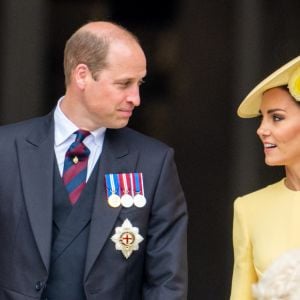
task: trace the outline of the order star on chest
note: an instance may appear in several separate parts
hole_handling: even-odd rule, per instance
[[[111,239],[115,244],[115,249],[121,251],[126,259],[127,259],[131,256],[132,252],[138,250],[139,248],[139,243],[143,242],[143,238],[139,233],[139,229],[138,227],[134,227],[128,219],[127,219],[123,222],[122,226],[118,227],[115,228],[115,233],[111,238]]]

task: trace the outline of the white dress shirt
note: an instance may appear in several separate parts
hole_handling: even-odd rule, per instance
[[[58,102],[54,112],[54,128],[55,132],[54,139],[54,148],[60,174],[62,177],[64,164],[65,155],[67,151],[70,146],[75,140],[76,134],[75,136],[74,132],[81,128],[79,128],[67,118],[60,108],[60,104],[63,98],[61,98]],[[90,135],[85,138],[83,142],[89,148],[90,152],[87,169],[87,181],[92,172],[95,165],[102,151],[103,144],[106,128],[99,128],[99,129],[92,131]]]

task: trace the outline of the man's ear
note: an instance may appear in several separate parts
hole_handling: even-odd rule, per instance
[[[89,75],[90,77],[90,72],[87,65],[85,64],[78,64],[74,70],[73,72],[74,76],[75,83],[76,83],[79,89],[84,89],[86,85]]]

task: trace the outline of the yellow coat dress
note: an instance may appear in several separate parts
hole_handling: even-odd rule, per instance
[[[296,248],[300,248],[300,191],[293,191],[288,189],[284,183],[284,178],[281,181],[244,196],[236,199],[234,205],[233,239],[234,255],[234,268],[233,272],[231,296],[230,300],[253,300],[252,293],[252,284],[258,281],[263,273],[274,260],[283,253],[288,250]]]

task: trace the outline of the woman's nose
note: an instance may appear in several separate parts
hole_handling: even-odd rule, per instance
[[[257,132],[258,136],[262,137],[263,136],[269,135],[270,133],[270,131],[266,123],[265,125],[265,122],[261,122],[260,126],[258,127]]]

